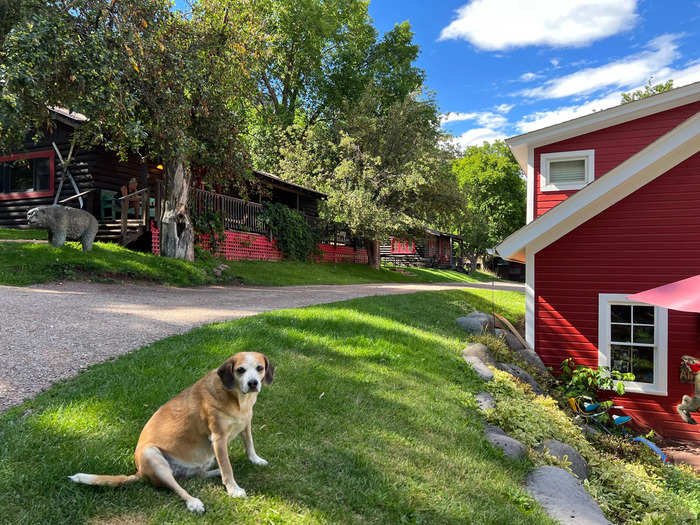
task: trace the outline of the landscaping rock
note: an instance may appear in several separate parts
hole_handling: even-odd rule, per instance
[[[476,395],[476,399],[479,409],[483,411],[493,409],[496,405],[494,397],[490,393],[486,392],[481,392]]]
[[[224,271],[228,270],[231,268],[226,264],[222,263],[218,265],[213,269],[214,274],[218,277],[221,277]]]
[[[485,435],[487,440],[494,446],[500,449],[504,452],[505,456],[511,459],[518,459],[522,457],[526,454],[527,448],[519,441],[505,434],[503,430],[498,427],[487,426]]]
[[[475,356],[463,356],[464,360],[471,365],[474,370],[479,376],[483,380],[488,382],[493,380],[494,375],[493,371],[486,366],[481,359]]]
[[[550,466],[542,466],[534,470],[528,477],[526,483],[526,489],[538,502],[551,518],[563,524],[590,525],[610,525],[611,523],[606,519],[597,503],[592,498],[581,484],[572,474],[561,468]]]
[[[538,446],[536,450],[543,452],[560,459],[566,458],[571,465],[570,466],[572,472],[581,480],[587,479],[589,474],[587,462],[576,449],[567,444],[557,440],[548,440]]]
[[[477,357],[483,362],[488,365],[496,366],[496,361],[492,354],[489,350],[484,344],[480,343],[476,343],[470,345],[463,349],[462,354],[463,357],[467,357],[472,356]]]
[[[543,395],[545,393],[532,375],[531,375],[520,367],[516,365],[505,363],[497,363],[497,368],[510,374],[517,379],[525,383],[529,384],[534,392],[539,395]]]
[[[479,311],[469,313],[466,317],[460,317],[456,319],[458,325],[465,330],[475,334],[483,334],[492,331],[494,327],[494,321],[493,316]]]
[[[495,335],[500,338],[504,340],[508,347],[513,350],[518,350],[524,348],[522,344],[519,339],[508,330],[497,328],[495,331]]]

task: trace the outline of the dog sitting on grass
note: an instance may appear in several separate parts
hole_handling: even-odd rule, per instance
[[[228,494],[234,497],[246,497],[246,492],[235,481],[228,453],[228,444],[234,436],[241,434],[248,459],[254,464],[264,466],[268,463],[255,453],[252,436],[252,410],[263,383],[272,384],[275,369],[264,354],[253,352],[241,352],[232,356],[217,369],[209,372],[200,380],[160,407],[146,424],[141,433],[135,452],[136,473],[132,475],[98,475],[79,473],[69,477],[73,482],[94,485],[121,486],[146,477],[153,485],[170,488],[184,500],[188,509],[193,512],[204,512],[205,508],[201,500],[192,496],[178,484],[176,478],[196,476],[207,478],[220,476]],[[216,461],[218,468],[210,470]]]

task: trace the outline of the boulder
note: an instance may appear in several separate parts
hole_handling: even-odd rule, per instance
[[[474,343],[476,344],[471,344],[464,348],[462,352],[462,357],[467,357],[472,356],[477,357],[483,362],[488,365],[492,366],[496,366],[496,361],[492,354],[489,350],[484,344],[480,343]]]
[[[475,311],[464,317],[460,317],[456,319],[457,324],[462,328],[467,331],[474,334],[483,334],[492,331],[494,327],[494,321],[493,316],[479,311]]]
[[[493,380],[494,375],[493,371],[486,366],[478,357],[474,356],[463,356],[463,359],[468,363],[469,363],[474,370],[481,379],[488,382]]]
[[[539,395],[543,395],[544,392],[533,376],[524,370],[519,366],[507,363],[497,363],[496,367],[501,370],[510,374],[517,379],[525,383],[529,384],[534,392]]]
[[[526,455],[527,449],[521,442],[505,434],[503,430],[498,427],[488,426],[487,425],[485,434],[487,441],[504,452],[505,456],[511,459],[518,459]]]
[[[570,464],[571,471],[581,480],[587,479],[589,475],[587,462],[576,449],[567,444],[557,440],[549,440],[544,442],[537,447],[538,451],[543,452],[560,459],[566,459]]]
[[[519,339],[508,330],[497,328],[495,331],[495,335],[500,338],[504,340],[508,347],[513,350],[516,350],[524,348],[522,344]]]
[[[600,508],[577,479],[569,472],[561,468],[550,466],[540,466],[530,473],[526,481],[526,489],[552,519],[564,524],[587,525],[611,525],[611,522],[606,519]]]
[[[483,411],[488,410],[495,408],[496,404],[494,397],[490,393],[486,392],[481,392],[476,395],[476,401],[479,409]]]

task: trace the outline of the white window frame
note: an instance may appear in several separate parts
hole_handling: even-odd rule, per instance
[[[540,154],[540,191],[544,192],[551,191],[577,190],[584,187],[594,180],[594,150],[585,150]],[[550,163],[553,161],[574,161],[576,160],[584,160],[584,168],[585,178],[583,182],[571,183],[551,183],[549,179],[550,175]]]
[[[660,307],[654,307],[654,383],[648,383],[624,381],[626,392],[639,393],[664,396],[668,396],[668,309]],[[626,298],[628,294],[606,294],[600,293],[599,298],[598,360],[598,367],[611,367],[610,335],[611,313],[611,305],[619,304],[649,306],[648,304],[631,301]]]

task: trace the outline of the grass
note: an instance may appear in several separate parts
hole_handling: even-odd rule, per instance
[[[91,252],[83,252],[78,243],[67,243],[63,248],[55,248],[47,244],[27,243],[0,243],[0,284],[21,286],[50,281],[84,279],[102,281],[120,279],[149,281],[174,286],[194,286],[218,283],[222,284],[241,283],[250,285],[273,286],[322,284],[336,284],[438,282],[480,282],[493,280],[493,275],[478,272],[471,276],[446,270],[409,268],[411,276],[387,269],[375,270],[366,265],[342,263],[338,264],[321,264],[294,262],[235,261],[223,261],[198,250],[195,263],[130,250],[111,243],[95,243]],[[223,263],[228,267],[217,276],[214,269]]]
[[[273,312],[241,320],[204,326],[185,335],[168,338],[111,362],[98,365],[0,416],[0,493],[4,494],[0,522],[11,523],[237,523],[412,523],[547,524],[551,522],[520,486],[531,465],[528,460],[511,461],[484,441],[484,421],[476,406],[475,395],[484,385],[460,357],[466,335],[457,328],[453,319],[474,308],[489,309],[491,291],[451,291],[361,299],[309,308]],[[276,383],[262,390],[253,419],[257,452],[271,463],[268,467],[254,467],[244,457],[241,440],[232,441],[230,451],[236,479],[250,494],[247,500],[230,499],[218,480],[186,479],[184,487],[203,501],[208,510],[203,516],[191,515],[174,493],[139,483],[115,489],[73,485],[65,477],[76,472],[133,473],[133,450],[141,428],[156,408],[237,351],[255,348],[267,354],[276,367]],[[523,295],[512,292],[496,292],[497,309],[516,323],[522,315]]]
[[[16,239],[29,240],[47,240],[47,230],[29,229],[23,229],[0,227],[0,240],[12,240]]]

